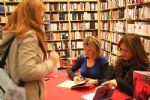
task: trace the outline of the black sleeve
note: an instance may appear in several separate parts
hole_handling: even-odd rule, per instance
[[[98,85],[102,85],[100,84],[102,83],[109,80],[114,78],[114,67],[110,65],[108,63],[104,65],[102,71],[102,79],[99,79],[98,81]]]
[[[75,65],[73,65],[70,69],[68,73],[69,76],[72,80],[75,76],[75,71],[77,71],[81,66],[81,59],[82,58],[78,57],[76,62]]]
[[[118,78],[116,78],[116,79],[118,86],[119,90],[126,93],[127,95],[132,96],[133,96],[133,89],[132,85],[131,85],[124,81]]]

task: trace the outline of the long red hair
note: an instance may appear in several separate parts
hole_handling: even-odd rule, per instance
[[[40,23],[41,25],[41,19],[42,15],[41,17],[42,12],[44,12],[44,5],[42,1],[40,0],[22,0],[17,6],[16,8],[9,17],[5,27],[0,31],[6,31],[11,34],[12,32],[15,33],[16,38],[23,38],[24,34],[28,31],[31,30],[35,30],[37,34],[39,40],[39,44],[41,48],[45,54],[46,56],[46,51],[42,42],[43,42],[46,36],[46,35],[42,29]]]

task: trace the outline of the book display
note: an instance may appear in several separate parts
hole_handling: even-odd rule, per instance
[[[119,54],[118,49],[118,43],[122,36],[129,33],[134,33],[140,35],[144,45],[146,51],[150,59],[150,10],[149,3],[150,5],[150,0],[56,0],[58,1],[50,0],[43,0],[45,7],[45,14],[44,19],[45,23],[43,26],[43,28],[48,37],[48,41],[47,39],[46,42],[48,52],[55,50],[59,52],[60,56],[60,67],[65,68],[72,65],[75,61],[78,56],[83,53],[83,40],[86,36],[91,35],[96,37],[100,40],[101,44],[102,52],[103,55],[108,56],[110,64],[114,64],[116,59]],[[4,26],[7,21],[8,17],[15,7],[21,0],[0,0],[0,28]]]
[[[118,51],[118,47],[117,45],[122,36],[129,33],[133,33],[138,34],[140,35],[142,40],[145,47],[145,49],[150,59],[150,8],[148,5],[150,4],[150,0],[100,0],[100,25],[101,43],[101,47],[103,51],[103,55],[109,56],[108,57],[111,64],[114,64],[115,61],[118,55],[119,55]]]
[[[76,59],[83,51],[83,40],[86,36],[90,35],[98,37],[98,10],[97,6],[98,2],[97,0],[60,0],[56,1],[50,0],[46,0],[44,1],[46,10],[45,13],[45,22],[44,29],[48,37],[48,51],[55,50],[59,52],[60,56],[60,66],[61,68],[65,68],[68,66],[72,65],[72,59]]]
[[[5,26],[6,20],[4,8],[4,2],[0,1],[0,27],[1,29],[4,24]]]
[[[6,24],[8,17],[13,10],[20,0],[10,0],[12,1],[6,0],[0,0],[0,28],[1,28]]]

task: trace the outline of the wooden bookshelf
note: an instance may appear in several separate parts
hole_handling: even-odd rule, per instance
[[[150,59],[150,15],[149,8],[150,0],[43,0],[46,9],[45,10],[45,23],[43,26],[43,28],[48,37],[47,44],[48,52],[52,51],[50,50],[55,50],[59,52],[62,62],[64,58],[65,60],[65,64],[66,64],[66,59],[71,61],[71,58],[75,58],[81,54],[82,54],[83,50],[82,44],[83,40],[86,36],[91,35],[96,37],[100,40],[103,53],[103,55],[108,56],[109,60],[110,63],[113,64],[119,54],[118,49],[118,42],[121,38],[124,35],[128,33],[135,33],[140,35],[144,44],[145,48],[148,53]],[[0,0],[0,26],[3,27],[7,21],[7,17],[9,16],[11,12],[20,1],[21,0],[8,1],[10,0]],[[69,65],[64,65],[60,62],[61,64],[61,68],[64,68]],[[70,61],[69,63],[71,65]],[[138,2],[141,1],[143,2]]]
[[[100,22],[101,44],[103,55],[108,56],[110,63],[113,64],[116,60],[116,59],[119,54],[118,46],[117,45],[122,36],[129,33],[133,33],[138,34],[141,36],[145,49],[149,55],[149,60],[150,58],[150,9],[149,11],[150,7],[148,5],[150,4],[150,0],[109,0],[100,0],[100,10],[99,8],[100,14]]]
[[[5,25],[6,21],[6,17],[5,10],[4,1],[1,0],[0,3],[0,28],[1,28]]]
[[[6,23],[8,19],[8,17],[15,8],[16,6],[20,1],[21,0],[0,0],[0,26],[3,27]]]
[[[61,64],[60,68],[61,67],[65,67],[69,65],[67,64],[66,66],[66,59],[70,61],[68,62],[70,66],[72,65],[71,60],[71,58],[75,58],[81,54],[82,54],[83,50],[83,40],[86,36],[91,35],[98,37],[98,9],[97,5],[99,1],[97,0],[61,0],[57,1],[51,0],[45,1],[47,0],[44,1],[46,10],[45,13],[45,22],[44,29],[48,36],[49,40],[47,41],[48,43],[48,51],[52,50],[56,50],[59,52],[61,59],[60,61],[65,62],[64,65],[60,62]]]

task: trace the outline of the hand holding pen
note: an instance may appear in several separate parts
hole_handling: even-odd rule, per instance
[[[102,86],[109,85],[110,88],[113,89],[117,87],[117,82],[114,78],[113,80],[110,80],[105,82],[101,84]]]
[[[79,76],[75,76],[73,79],[73,80],[76,84],[80,84],[82,82],[87,80],[83,77],[78,75]]]

